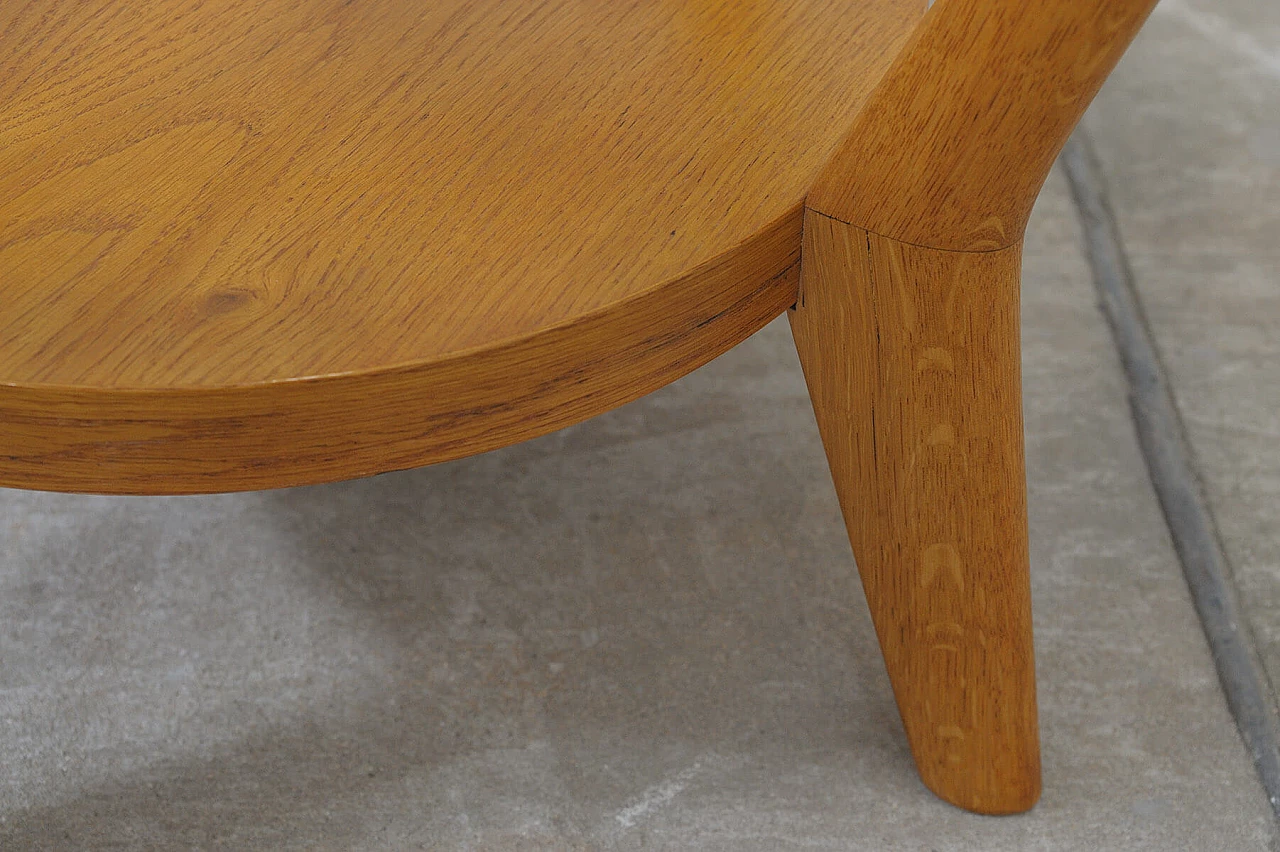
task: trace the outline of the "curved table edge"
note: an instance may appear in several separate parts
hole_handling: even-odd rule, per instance
[[[351,479],[462,458],[526,440],[572,425],[641,397],[695,370],[750,336],[795,303],[798,288],[803,204],[798,204],[747,240],[680,276],[592,312],[524,336],[426,361],[369,371],[236,387],[152,389],[71,388],[0,383],[0,486],[60,492],[132,495],[192,494],[271,489]]]

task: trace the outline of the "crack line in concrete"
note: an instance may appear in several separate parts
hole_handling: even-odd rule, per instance
[[[1190,450],[1190,446],[1138,296],[1095,153],[1084,131],[1078,129],[1064,148],[1061,157],[1084,230],[1086,246],[1102,308],[1112,332],[1129,386],[1129,397],[1140,445],[1215,663],[1225,695],[1243,741],[1250,752],[1276,819],[1280,820],[1280,728],[1273,689],[1257,655],[1253,638],[1243,615],[1229,565]]]

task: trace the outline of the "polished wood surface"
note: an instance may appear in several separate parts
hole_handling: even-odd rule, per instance
[[[922,778],[939,796],[971,810],[1001,814],[1030,808],[1039,792],[1018,360],[1018,274],[1022,229],[1052,159],[1155,0],[940,0],[919,25],[922,0],[441,0],[158,0],[148,3],[11,0],[0,5],[0,485],[115,493],[174,493],[266,488],[359,476],[482,452],[576,422],[660,387],[732,346],[795,303],[791,324],[886,662]]]
[[[49,490],[113,493],[193,493],[266,488],[368,475],[487,451],[574,423],[658,388],[706,362],[782,313],[794,301],[799,277],[795,264],[741,293],[742,283],[758,276],[755,253],[735,253],[725,262],[696,270],[697,287],[678,281],[680,300],[667,287],[626,302],[625,310],[606,311],[498,346],[466,352],[459,357],[373,372],[244,387],[180,389],[168,391],[68,388],[6,388],[0,399],[0,447],[22,447],[23,455],[0,455],[4,484]],[[788,249],[798,257],[799,228],[772,231],[769,241],[755,249],[768,260]]]
[[[802,300],[789,317],[863,584],[901,715],[922,779],[939,797],[984,814],[1018,812],[1032,807],[1040,792],[1040,776],[1032,638],[1020,384],[1019,307],[1020,244],[995,252],[948,252],[901,243],[810,211],[806,215]]]
[[[941,0],[933,6],[853,122],[844,144],[826,167],[807,200],[808,206],[829,216],[903,242],[954,250],[993,250],[1013,245],[1021,238],[1036,197],[1057,154],[1088,105],[1152,9],[1157,0]]]
[[[164,493],[261,488],[337,479],[439,461],[527,438],[606,410],[676,378],[744,338],[794,301],[803,199],[854,113],[921,15],[920,0],[584,2],[577,0],[252,0],[158,0],[148,3],[13,0],[0,10],[0,484],[81,491]]]
[[[1018,328],[1019,249],[1029,214],[1054,158],[1086,107],[1154,5],[1156,0],[942,0],[931,9],[853,121],[848,137],[819,178],[806,202],[800,305],[790,317],[814,408],[894,690],[921,777],[939,797],[984,814],[1028,810],[1040,794],[1040,773],[1031,628]]]

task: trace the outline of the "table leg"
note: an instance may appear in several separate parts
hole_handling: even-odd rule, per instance
[[[1020,385],[1019,306],[1020,244],[994,252],[955,252],[925,248],[882,237],[811,210],[806,213],[799,303],[789,316],[833,477],[894,692],[922,780],[942,799],[983,814],[1029,810],[1040,793],[1040,771],[1032,641]]]

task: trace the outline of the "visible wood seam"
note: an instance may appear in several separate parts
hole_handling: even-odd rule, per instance
[[[883,234],[856,223],[850,222],[822,211],[816,208],[808,206],[806,201],[806,209],[816,214],[851,227],[858,228],[872,235],[913,247],[951,254],[985,254],[1005,251],[1021,242],[1022,235],[1011,242],[998,248],[986,249],[952,249],[908,241]]]
[[[866,232],[863,247],[865,254],[864,261],[869,283],[868,298],[870,303],[872,324],[875,341],[871,349],[873,360],[873,374],[877,383],[882,383],[882,347],[880,327],[880,314],[878,302],[878,293],[871,241],[872,237],[871,232]],[[869,399],[868,405],[871,427],[870,431],[873,462],[873,469],[878,478],[881,465],[878,454],[879,439],[877,434],[875,399]]]
[[[1097,90],[1157,0],[1049,0],[1033,4],[1015,0],[947,0],[928,11],[915,32],[858,111],[846,138],[809,191],[809,209],[913,247],[984,253],[1011,247],[1022,233],[1054,157]]]

